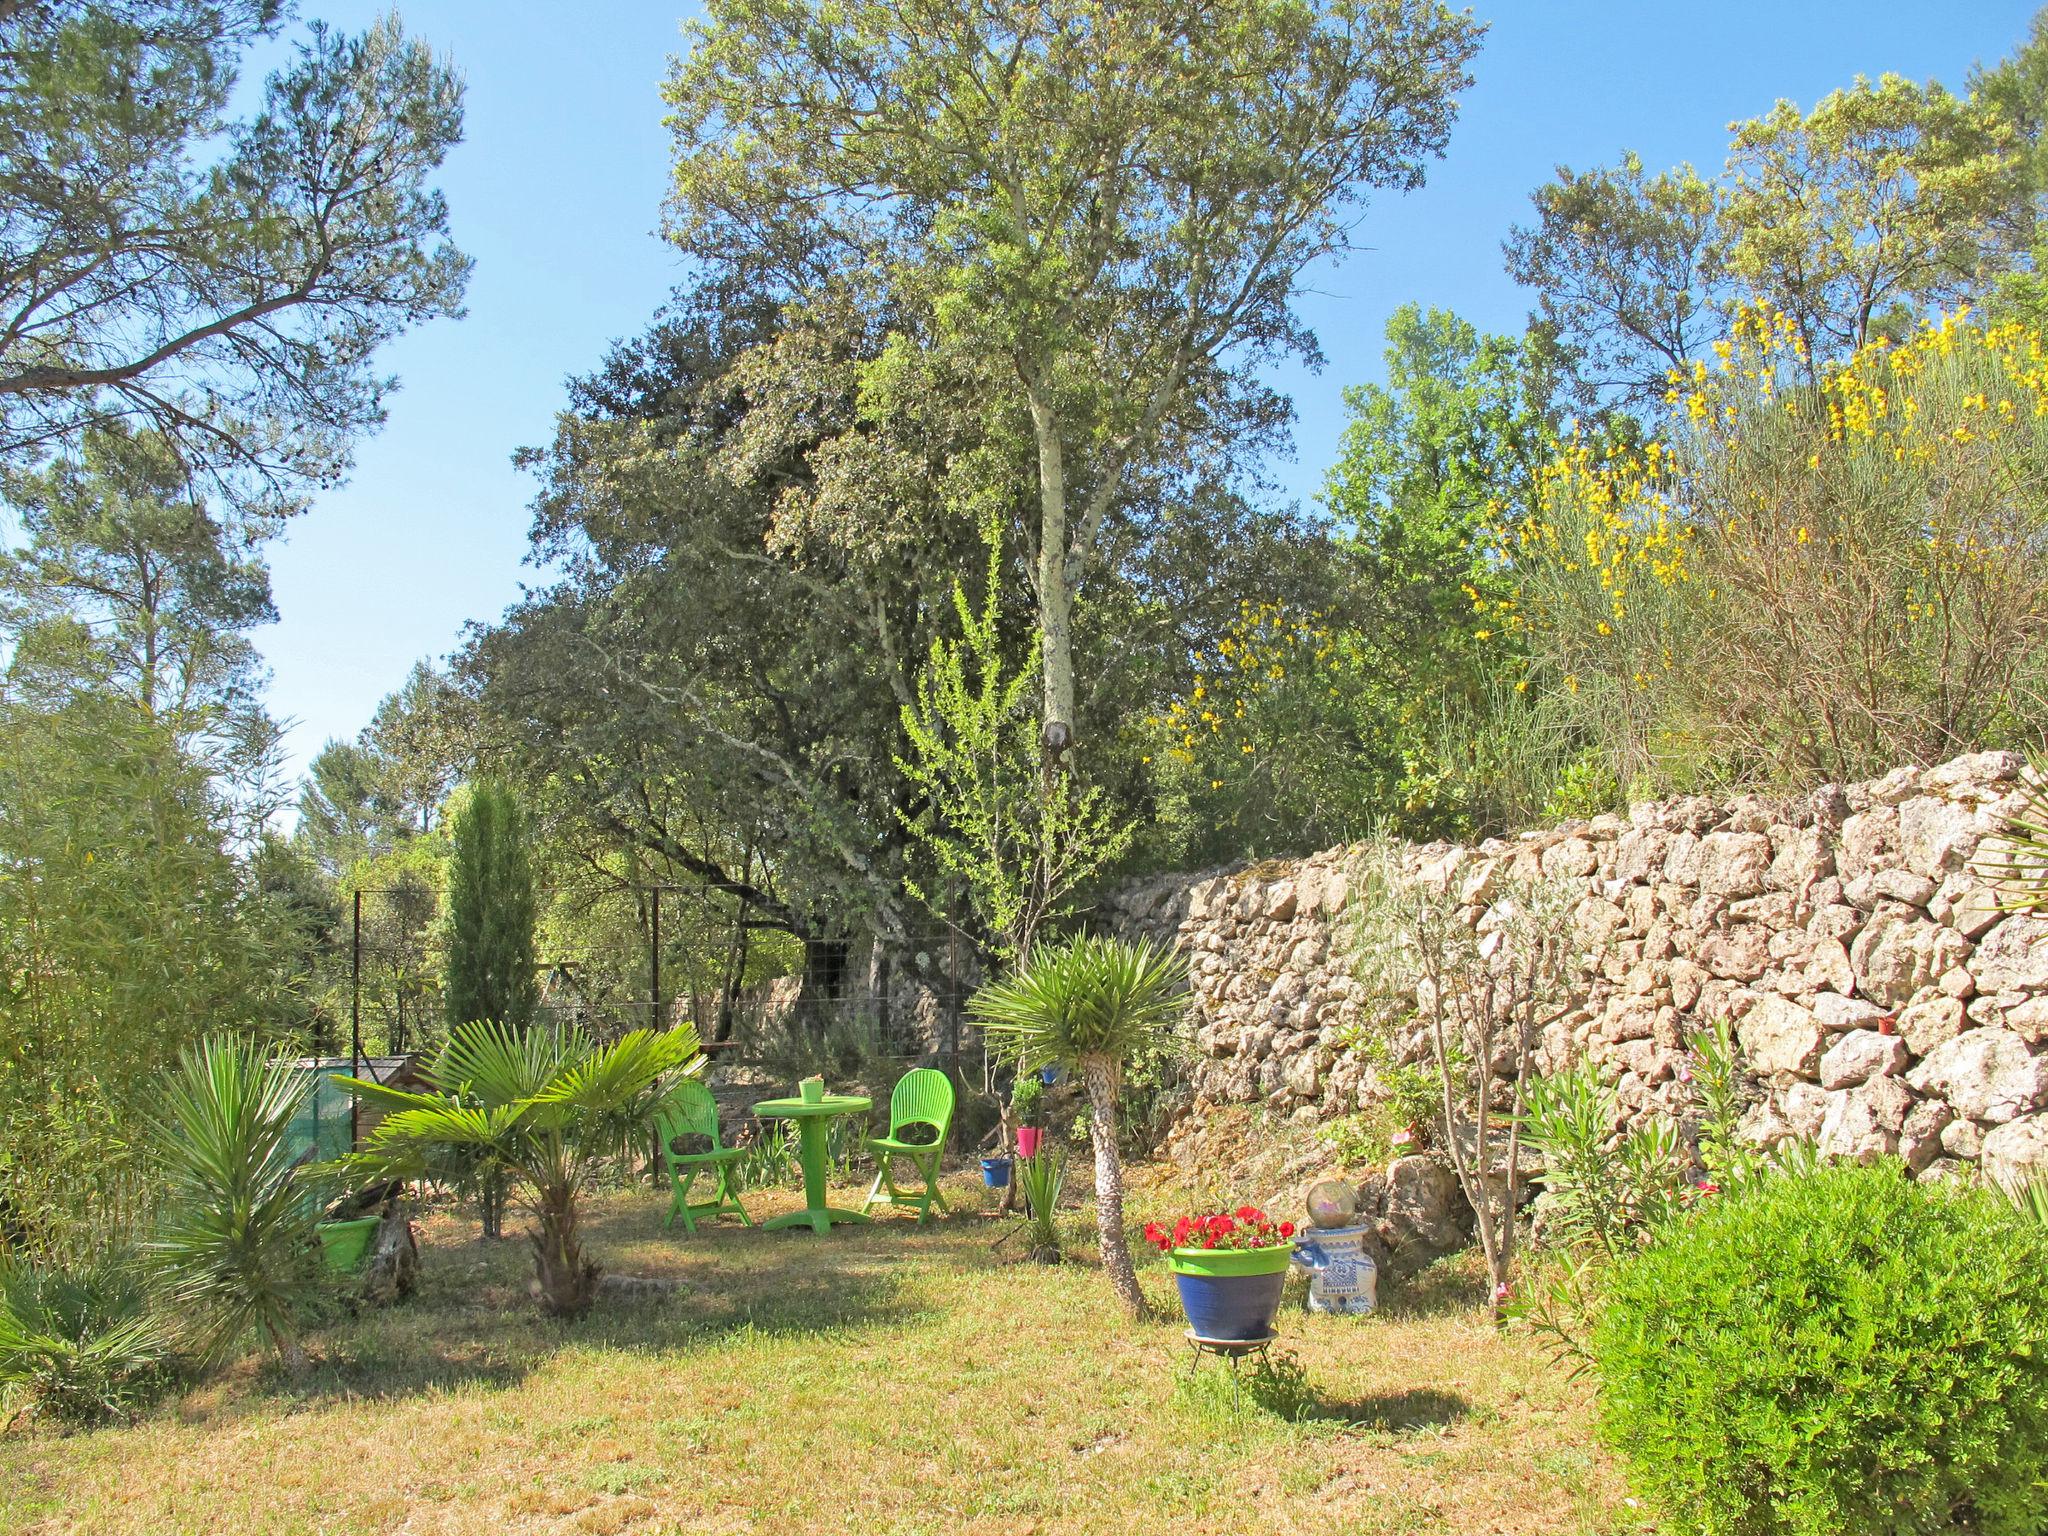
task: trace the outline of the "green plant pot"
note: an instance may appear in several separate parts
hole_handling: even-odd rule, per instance
[[[1283,1243],[1277,1246],[1257,1249],[1208,1250],[1196,1248],[1175,1248],[1166,1253],[1167,1266],[1173,1273],[1203,1276],[1231,1276],[1260,1275],[1284,1272],[1290,1264],[1293,1250],[1291,1243]]]
[[[326,1268],[338,1273],[350,1273],[359,1268],[368,1253],[381,1217],[372,1216],[341,1221],[319,1222],[316,1227]]]

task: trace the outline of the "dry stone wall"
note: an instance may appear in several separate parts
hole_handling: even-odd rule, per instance
[[[1573,917],[1591,967],[1579,1005],[1545,1034],[1545,1067],[1591,1055],[1629,1115],[1688,1113],[1687,1040],[1719,1018],[1732,1021],[1754,1094],[1743,1132],[1759,1144],[1812,1137],[1826,1154],[1866,1161],[1897,1155],[1922,1179],[2048,1171],[2048,920],[2003,911],[1971,861],[2016,803],[2023,760],[2011,753],[1982,753],[1790,799],[1686,797],[1471,847],[1436,844],[1402,849],[1406,869],[1456,892],[1481,920],[1503,876],[1567,879],[1584,891]],[[1190,956],[1198,1062],[1188,1136],[1216,1105],[1258,1103],[1307,1121],[1363,1108],[1376,1087],[1365,1057],[1344,1043],[1365,1002],[1346,955],[1354,847],[1290,861],[1150,881],[1122,892],[1108,913],[1115,926],[1177,942]],[[1418,1030],[1394,1024],[1396,1058],[1420,1059],[1427,1047]]]

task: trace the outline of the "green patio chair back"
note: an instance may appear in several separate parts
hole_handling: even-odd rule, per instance
[[[879,1203],[916,1207],[920,1223],[929,1219],[933,1207],[949,1210],[937,1182],[957,1095],[949,1075],[935,1068],[917,1068],[904,1075],[891,1095],[889,1128],[886,1136],[866,1138],[865,1143],[879,1170],[862,1212]],[[892,1166],[898,1158],[908,1161],[918,1174],[917,1184],[907,1188],[896,1183]],[[908,1142],[902,1134],[912,1127],[930,1127],[936,1134],[931,1141]]]
[[[708,1086],[696,1079],[685,1079],[655,1108],[654,1127],[662,1159],[670,1175],[673,1188],[672,1206],[663,1226],[670,1226],[680,1216],[688,1232],[695,1233],[697,1218],[715,1219],[725,1213],[737,1214],[745,1225],[754,1225],[740,1200],[733,1176],[733,1165],[742,1154],[740,1149],[722,1146],[716,1100]],[[673,1145],[677,1138],[687,1135],[708,1136],[710,1149],[695,1153],[678,1153]],[[712,1178],[711,1199],[692,1199],[691,1190],[700,1175]]]
[[[914,1126],[929,1126],[936,1129],[942,1142],[949,1129],[955,1103],[955,1090],[951,1079],[942,1071],[932,1068],[918,1068],[904,1075],[893,1091],[890,1104],[890,1137],[895,1137],[901,1130]]]

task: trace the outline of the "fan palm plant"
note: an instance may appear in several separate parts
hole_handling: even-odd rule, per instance
[[[1135,1276],[1123,1220],[1123,1180],[1115,1111],[1126,1066],[1149,1053],[1178,1047],[1174,1027],[1183,1009],[1188,975],[1181,959],[1142,940],[1134,944],[1110,937],[1081,936],[1064,943],[1035,947],[1023,969],[980,988],[970,1002],[970,1015],[1023,1073],[1054,1065],[1079,1075],[1088,1093],[1096,1172],[1098,1243],[1103,1266],[1120,1301],[1133,1318],[1143,1317],[1146,1307]]]
[[[540,1304],[551,1314],[573,1317],[589,1309],[600,1270],[584,1254],[578,1229],[578,1198],[604,1160],[625,1155],[644,1138],[654,1109],[681,1077],[701,1071],[704,1061],[695,1027],[687,1025],[662,1033],[640,1029],[600,1047],[579,1029],[518,1031],[484,1020],[456,1027],[424,1074],[434,1091],[416,1094],[353,1078],[342,1080],[358,1097],[388,1110],[354,1161],[365,1170],[389,1177],[413,1177],[453,1152],[464,1152],[505,1173],[534,1224],[530,1232]]]
[[[162,1279],[167,1314],[182,1319],[203,1355],[216,1360],[255,1331],[262,1334],[292,1371],[305,1364],[297,1330],[297,1308],[318,1277],[315,1226],[320,1213],[322,1170],[297,1158],[287,1130],[313,1087],[313,1079],[254,1043],[218,1034],[182,1051],[165,1092],[156,1127],[166,1184],[164,1212],[146,1249]]]
[[[171,1346],[150,1310],[145,1288],[130,1266],[112,1257],[97,1257],[73,1264],[13,1258],[0,1249],[0,1398],[12,1389],[25,1395],[30,1414],[48,1414],[67,1423],[87,1424],[128,1412],[148,1401],[170,1378]]]

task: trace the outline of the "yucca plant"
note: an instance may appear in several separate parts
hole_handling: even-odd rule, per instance
[[[2001,1182],[1998,1187],[2015,1210],[2043,1228],[2048,1228],[2048,1177],[2038,1175],[2027,1179],[2013,1179]]]
[[[453,1150],[469,1152],[510,1177],[513,1195],[531,1216],[536,1282],[542,1308],[553,1315],[576,1316],[589,1309],[600,1271],[584,1254],[578,1228],[578,1199],[601,1165],[643,1143],[655,1107],[683,1076],[701,1071],[705,1060],[693,1025],[662,1032],[640,1029],[600,1047],[579,1029],[517,1031],[489,1021],[458,1025],[424,1073],[434,1092],[413,1094],[364,1080],[341,1079],[358,1097],[388,1110],[352,1164],[385,1177],[414,1177]]]
[[[1110,937],[1081,936],[1060,944],[1037,946],[1021,969],[978,990],[968,1005],[971,1019],[989,1033],[997,1050],[1025,1073],[1056,1066],[1079,1075],[1088,1093],[1095,1161],[1098,1241],[1103,1266],[1120,1301],[1134,1319],[1146,1314],[1123,1226],[1123,1179],[1115,1113],[1125,1067],[1149,1053],[1178,1047],[1175,1027],[1184,1007],[1188,973],[1181,959],[1144,941],[1133,943]]]
[[[2032,756],[2017,788],[2018,806],[2004,817],[2000,833],[1986,839],[1973,862],[1974,871],[1996,888],[1998,905],[2004,909],[2038,914],[2048,909],[2048,765]]]
[[[313,1079],[255,1043],[217,1034],[183,1051],[164,1091],[155,1127],[165,1182],[163,1213],[145,1249],[161,1276],[166,1314],[181,1320],[203,1358],[218,1359],[258,1332],[292,1371],[304,1367],[296,1313],[319,1277],[315,1229],[325,1180],[323,1168],[296,1162],[288,1128],[313,1086]]]
[[[0,1395],[25,1398],[27,1412],[86,1425],[138,1409],[156,1395],[170,1378],[171,1345],[150,1311],[145,1285],[130,1265],[105,1257],[67,1264],[49,1260],[13,1260],[0,1253]]]
[[[1066,1161],[1047,1146],[1042,1146],[1032,1157],[1019,1160],[1016,1166],[1018,1181],[1028,1205],[1027,1217],[1031,1238],[1030,1256],[1042,1262],[1057,1263],[1062,1257],[1056,1225],[1056,1211],[1064,1186]]]

